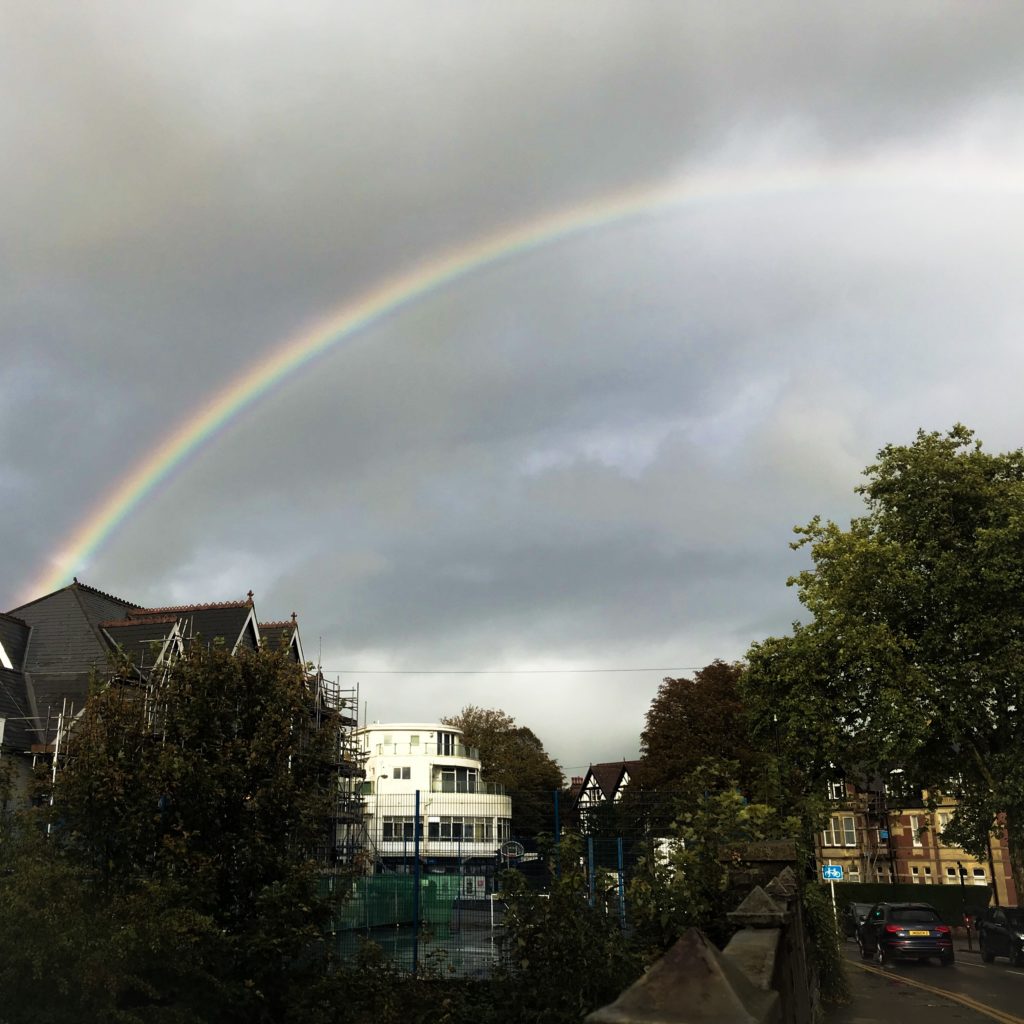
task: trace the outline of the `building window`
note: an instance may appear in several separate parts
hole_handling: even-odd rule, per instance
[[[442,841],[448,840],[453,841],[479,842],[494,841],[494,824],[492,818],[457,816],[442,816],[428,820],[428,839]]]
[[[414,828],[415,817],[383,817],[381,837],[383,841],[415,840]]]
[[[952,818],[952,812],[944,811],[940,811],[937,815],[937,834],[939,839],[941,839]]]
[[[840,801],[846,799],[846,788],[845,781],[841,780],[832,780],[827,785],[827,791],[828,799],[834,801]]]
[[[823,845],[827,847],[856,846],[856,834],[855,819],[853,815],[832,815],[823,833]]]
[[[420,735],[410,735],[410,747],[418,747],[420,744]]]
[[[918,848],[923,847],[923,841],[921,831],[920,815],[910,815],[909,818],[913,847]]]
[[[973,883],[976,885],[983,885],[987,884],[984,869],[980,868],[973,868]]]
[[[850,882],[860,882],[860,864],[856,861],[851,861],[849,866],[848,875]]]
[[[947,866],[945,869],[945,880],[946,884],[951,884],[953,885],[958,884],[959,880],[957,876],[957,868]]]
[[[365,796],[366,795],[373,795],[373,782],[369,780],[361,782],[360,787],[360,794]]]
[[[434,791],[453,793],[474,793],[478,791],[479,775],[478,769],[458,767],[443,767],[439,770],[435,768],[435,784],[439,784],[439,788]]]
[[[439,754],[447,756],[454,756],[457,752],[457,745],[458,734],[450,732],[439,732],[437,735],[438,744],[437,745]]]
[[[397,766],[393,768],[393,778],[401,780],[410,780],[411,776],[410,771],[410,767],[406,766]]]

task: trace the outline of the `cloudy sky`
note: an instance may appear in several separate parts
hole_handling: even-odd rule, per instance
[[[594,761],[636,756],[644,713],[663,676],[743,653],[752,641],[783,631],[800,612],[784,580],[802,565],[789,531],[818,513],[842,520],[856,513],[858,474],[882,444],[965,421],[995,450],[1023,445],[1024,205],[1024,13],[1018,4],[902,3],[386,2],[4,2],[0,38],[0,488],[5,536],[0,608],[27,599],[72,535],[158,444],[239,375],[386,280],[435,263],[442,254],[542,218],[633,200],[633,213],[470,270],[343,339],[243,411],[147,496],[74,571],[88,584],[147,605],[233,599],[253,589],[261,618],[299,613],[307,653],[361,689],[371,720],[432,720],[470,703],[503,708],[534,729],[570,775]],[[690,200],[646,209],[642,197],[691,184]]]

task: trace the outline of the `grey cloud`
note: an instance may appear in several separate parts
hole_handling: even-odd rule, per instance
[[[905,169],[946,167],[960,189],[895,189],[882,172],[857,187],[735,195],[586,233],[473,273],[345,341],[246,412],[128,517],[84,571],[87,581],[141,601],[235,598],[253,587],[261,614],[299,612],[308,644],[346,668],[680,663],[740,656],[752,639],[784,629],[799,610],[783,581],[801,562],[787,547],[791,526],[819,512],[841,519],[855,513],[857,473],[881,444],[964,419],[994,448],[1020,445],[1021,330],[1019,192],[981,188],[970,167],[1020,171],[1021,9],[1011,4],[783,4],[739,10],[716,3],[329,4],[203,3],[162,10],[125,2],[88,2],[61,9],[6,3],[0,51],[0,122],[9,158],[0,169],[0,306],[4,371],[0,381],[0,486],[9,534],[3,581],[8,604],[75,526],[154,444],[247,366],[370,286],[468,240],[612,193],[692,173],[775,173],[815,159],[832,169],[878,157]],[[539,731],[567,765],[629,754],[659,676],[549,680],[398,677],[365,682],[386,717],[435,717],[470,702],[502,705]],[[567,734],[585,693],[617,713],[587,723],[584,739]]]

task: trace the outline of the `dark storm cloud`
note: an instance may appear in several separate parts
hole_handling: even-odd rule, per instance
[[[145,602],[236,597],[253,587],[262,614],[300,612],[309,646],[344,667],[482,667],[687,664],[734,656],[799,613],[782,582],[800,563],[786,545],[792,523],[856,510],[851,488],[879,445],[966,419],[995,448],[1022,443],[1016,396],[1021,321],[1019,195],[975,187],[989,169],[1020,172],[1021,10],[1012,4],[780,4],[742,9],[708,4],[250,4],[202,2],[165,9],[107,1],[59,8],[6,2],[0,48],[1,205],[0,296],[5,364],[0,386],[0,485],[9,533],[4,607],[135,461],[246,366],[373,284],[469,239],[644,183],[724,170],[769,174],[809,160],[839,167],[874,158],[903,168],[946,169],[956,190],[865,189],[731,198],[593,232],[473,274],[348,341],[254,407],[146,500],[82,573],[91,583]],[[655,672],[622,688],[598,677],[566,677],[561,692],[521,679],[505,690],[450,679],[372,684],[373,717],[433,717],[472,701],[507,706],[572,762],[633,754],[643,709],[660,681]],[[587,725],[589,753],[561,727],[587,691],[620,709]]]

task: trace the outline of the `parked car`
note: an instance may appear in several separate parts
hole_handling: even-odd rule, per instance
[[[875,959],[880,965],[894,959],[925,959],[936,956],[944,967],[953,964],[955,959],[951,929],[932,906],[922,903],[880,903],[873,906],[858,930],[858,944],[862,959]]]
[[[1016,907],[989,907],[982,912],[976,920],[979,944],[982,960],[987,963],[992,963],[996,956],[1005,956],[1015,965],[1024,966],[1024,910]]]
[[[847,938],[856,938],[859,927],[866,918],[873,905],[869,903],[851,902],[845,905],[840,915],[840,923],[843,935]]]

